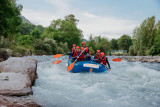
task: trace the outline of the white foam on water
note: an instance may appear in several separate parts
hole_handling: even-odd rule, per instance
[[[66,62],[67,64],[66,55],[58,59],[59,60],[64,60],[60,64],[56,65],[52,65],[52,61],[56,60],[51,56],[42,56],[40,57],[34,57],[39,61],[37,71],[38,75],[38,79],[36,80],[36,84],[33,88],[34,95],[32,96],[37,100],[39,104],[43,105],[45,107],[54,107],[52,106],[59,107],[156,107],[160,106],[160,71],[148,68],[141,63],[137,62],[130,62],[123,61],[119,62],[115,62],[109,61],[112,68],[112,71],[108,73],[97,74],[95,73],[71,73],[66,70],[67,69]],[[109,57],[110,60],[113,57]]]

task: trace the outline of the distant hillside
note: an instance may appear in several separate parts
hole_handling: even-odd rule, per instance
[[[20,18],[21,18],[23,23],[27,23],[32,24],[30,21],[23,16],[21,14]]]
[[[23,16],[20,16],[20,17],[22,20],[22,22],[20,26],[19,25],[19,30],[21,35],[30,35],[30,34],[35,27],[38,28],[40,33],[42,33],[44,29],[45,28],[41,25],[37,25],[33,24],[27,19]]]
[[[89,41],[83,38],[82,41],[87,42],[85,41]]]

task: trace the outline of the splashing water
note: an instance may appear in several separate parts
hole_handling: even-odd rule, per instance
[[[57,59],[55,59],[51,56],[34,56],[34,58],[38,60],[38,69],[37,67],[38,78],[34,87],[33,88],[34,95],[30,96],[36,99],[41,106],[48,107],[160,107],[160,70],[159,68],[160,64],[154,64],[135,62],[125,62],[127,61],[115,62],[110,60],[114,57],[109,57],[110,64],[112,69],[110,73],[71,73],[67,71],[67,56],[63,56],[58,59],[63,61],[57,65],[52,63],[52,61]]]

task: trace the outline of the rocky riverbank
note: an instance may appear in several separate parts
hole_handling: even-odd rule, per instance
[[[32,99],[25,97],[26,98],[19,97],[15,97],[18,96],[25,96],[30,95],[33,93],[32,90],[32,85],[34,85],[34,83],[37,77],[36,72],[37,66],[37,62],[35,59],[24,57],[21,58],[17,57],[12,57],[7,60],[0,63],[0,107],[2,106],[7,107],[33,107],[32,105],[34,105],[34,107],[39,107],[41,105],[36,104],[36,102]]]
[[[121,60],[125,60],[129,62],[143,62],[156,63],[160,63],[160,56],[123,56],[119,58],[123,59]]]

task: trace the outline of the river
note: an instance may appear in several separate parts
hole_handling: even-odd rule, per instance
[[[125,62],[127,61],[115,62],[111,61],[112,57],[108,57],[112,70],[108,73],[71,73],[67,71],[67,56],[63,56],[57,59],[59,60],[63,60],[59,65],[52,64],[52,60],[57,60],[50,56],[32,56],[38,61],[38,65],[37,70],[38,78],[35,83],[35,86],[33,86],[33,93],[32,97],[37,100],[38,103],[44,107],[160,107],[160,64],[155,64],[135,62]]]

